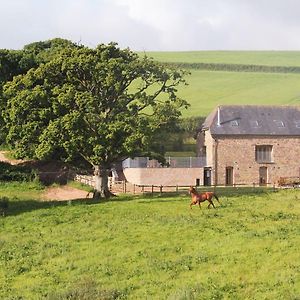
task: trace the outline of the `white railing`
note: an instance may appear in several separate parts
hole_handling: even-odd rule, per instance
[[[160,168],[164,167],[175,168],[198,168],[205,167],[206,165],[206,157],[166,157],[166,164],[167,165],[163,166],[156,160],[150,159],[147,157],[137,157],[133,159],[129,158],[123,161],[123,168]]]

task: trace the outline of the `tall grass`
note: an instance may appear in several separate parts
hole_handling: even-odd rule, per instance
[[[145,197],[122,196],[110,201],[99,203],[80,202],[66,203],[40,203],[38,207],[32,201],[18,199],[14,205],[22,203],[27,209],[15,210],[5,218],[0,218],[0,293],[3,299],[187,299],[294,299],[300,298],[300,254],[298,250],[300,246],[299,234],[300,226],[300,191],[283,191],[276,193],[262,191],[258,194],[249,189],[245,195],[242,189],[227,193],[220,191],[222,206],[212,210],[194,208],[189,210],[189,198],[185,193],[175,197]],[[1,189],[3,196],[5,191]]]

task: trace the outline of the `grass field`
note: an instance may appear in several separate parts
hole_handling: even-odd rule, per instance
[[[217,105],[251,105],[300,105],[300,74],[255,73],[237,72],[219,72],[192,70],[191,75],[186,77],[189,86],[179,88],[179,95],[188,101],[191,105],[187,110],[183,111],[183,116],[207,116]]]
[[[1,299],[299,299],[300,295],[300,191],[294,190],[289,191],[253,193],[252,189],[246,190],[219,190],[222,206],[211,210],[194,208],[189,210],[189,197],[185,194],[170,197],[122,196],[109,202],[97,203],[74,202],[44,203],[35,201],[41,192],[41,186],[32,184],[26,193],[24,185],[2,184],[0,188],[0,197],[5,195],[11,198],[9,216],[0,218],[0,291]]]
[[[153,57],[155,60],[163,62],[174,62],[197,63],[212,63],[235,64],[265,65],[270,66],[300,66],[300,51],[200,51],[178,52],[169,52],[146,52],[145,54],[150,57]]]
[[[238,104],[259,105],[300,105],[300,74],[286,73],[243,72],[216,71],[200,70],[190,69],[191,75],[185,77],[189,85],[186,87],[182,86],[178,88],[179,94],[182,98],[186,99],[191,105],[188,110],[183,111],[183,116],[200,116],[205,117],[218,105]],[[300,51],[200,51],[196,52],[150,52],[146,54],[161,62],[211,63],[226,64],[231,64],[279,66],[300,66]]]

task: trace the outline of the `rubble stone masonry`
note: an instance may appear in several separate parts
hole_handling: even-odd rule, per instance
[[[234,136],[225,136],[212,139],[208,131],[206,134],[206,139],[207,152],[209,152],[207,159],[208,166],[212,166],[213,182],[219,185],[225,185],[226,167],[233,167],[233,184],[245,184],[250,185],[259,183],[259,167],[267,167],[267,184],[277,184],[280,177],[300,176],[300,137],[285,137],[275,136],[277,137],[247,136],[240,137]],[[272,145],[272,162],[264,163],[257,162],[255,158],[255,149],[257,145]]]

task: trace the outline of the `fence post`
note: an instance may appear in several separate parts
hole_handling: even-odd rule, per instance
[[[176,192],[178,195],[178,185],[176,185]]]
[[[160,197],[162,194],[162,185],[160,185]]]
[[[154,190],[154,186],[152,184],[151,188],[151,192],[153,197]]]

